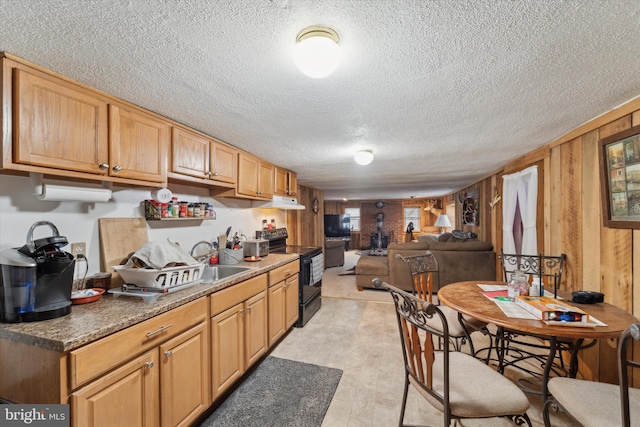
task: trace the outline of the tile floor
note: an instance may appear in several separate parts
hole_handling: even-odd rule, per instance
[[[393,305],[388,294],[383,291],[371,290],[357,291],[355,287],[355,276],[339,275],[356,263],[357,257],[354,251],[348,251],[345,266],[327,269],[323,278],[323,304],[321,310],[302,328],[294,328],[272,352],[273,356],[342,369],[343,375],[324,420],[322,427],[385,427],[398,425],[403,385],[402,356]],[[405,420],[405,424],[438,426],[443,424],[441,414],[427,403],[414,391],[410,390]],[[513,425],[508,419],[464,420],[464,426],[494,427]],[[543,426],[540,409],[540,397],[531,395],[532,406],[528,413],[535,427]],[[569,426],[574,425],[563,416],[553,418],[553,426]]]

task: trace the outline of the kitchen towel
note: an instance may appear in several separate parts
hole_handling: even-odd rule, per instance
[[[324,270],[324,256],[322,252],[316,256],[312,258],[311,277],[311,281],[310,285],[313,285],[319,282],[322,278]]]

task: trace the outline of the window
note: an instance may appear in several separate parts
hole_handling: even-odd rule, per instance
[[[360,208],[345,208],[345,213],[350,215],[350,220],[351,230],[354,231],[360,231]]]
[[[413,231],[417,232],[420,231],[421,211],[420,207],[416,206],[411,207],[404,207],[404,229],[407,230],[409,223],[413,223]]]

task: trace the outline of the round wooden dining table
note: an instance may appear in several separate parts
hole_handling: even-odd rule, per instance
[[[479,284],[498,285],[506,285],[505,282],[467,281],[448,284],[438,291],[437,295],[440,302],[462,314],[496,326],[501,330],[514,331],[521,334],[540,338],[549,342],[549,352],[542,377],[542,398],[543,404],[548,395],[547,384],[554,359],[560,343],[576,343],[573,349],[569,371],[569,376],[575,376],[577,369],[577,350],[581,349],[582,342],[586,340],[595,340],[612,338],[617,339],[625,328],[634,323],[638,323],[638,319],[622,309],[609,303],[583,304],[572,304],[607,325],[594,327],[578,327],[549,325],[540,320],[508,317],[498,306],[495,302],[485,296]],[[558,296],[570,301],[570,293],[558,290]]]

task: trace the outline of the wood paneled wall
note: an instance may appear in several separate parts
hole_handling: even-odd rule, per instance
[[[290,245],[296,245],[319,246],[324,247],[324,192],[315,188],[299,185],[297,194],[298,202],[307,208],[304,210],[291,210],[287,211],[287,229],[289,236],[286,242]],[[313,213],[312,206],[314,199],[317,199],[319,208],[317,213]]]
[[[538,243],[540,251],[549,254],[567,253],[567,264],[564,272],[563,288],[570,291],[580,289],[604,292],[606,301],[624,309],[638,318],[640,314],[640,230],[607,228],[603,226],[600,187],[601,174],[598,158],[598,141],[602,138],[640,124],[640,99],[636,99],[586,124],[553,142],[518,159],[468,188],[478,188],[480,192],[480,225],[476,227],[461,227],[459,214],[461,206],[456,202],[457,228],[469,229],[477,233],[480,239],[491,241],[498,253],[502,246],[502,201],[492,209],[488,206],[495,187],[501,192],[503,175],[521,170],[533,165],[539,165]],[[595,346],[580,353],[580,375],[588,379],[617,383],[616,340],[601,341]],[[640,360],[640,344],[634,347],[634,359]],[[456,199],[457,194],[445,196],[445,204]],[[640,374],[633,379],[636,387],[640,386]],[[499,267],[497,279],[502,279]]]

